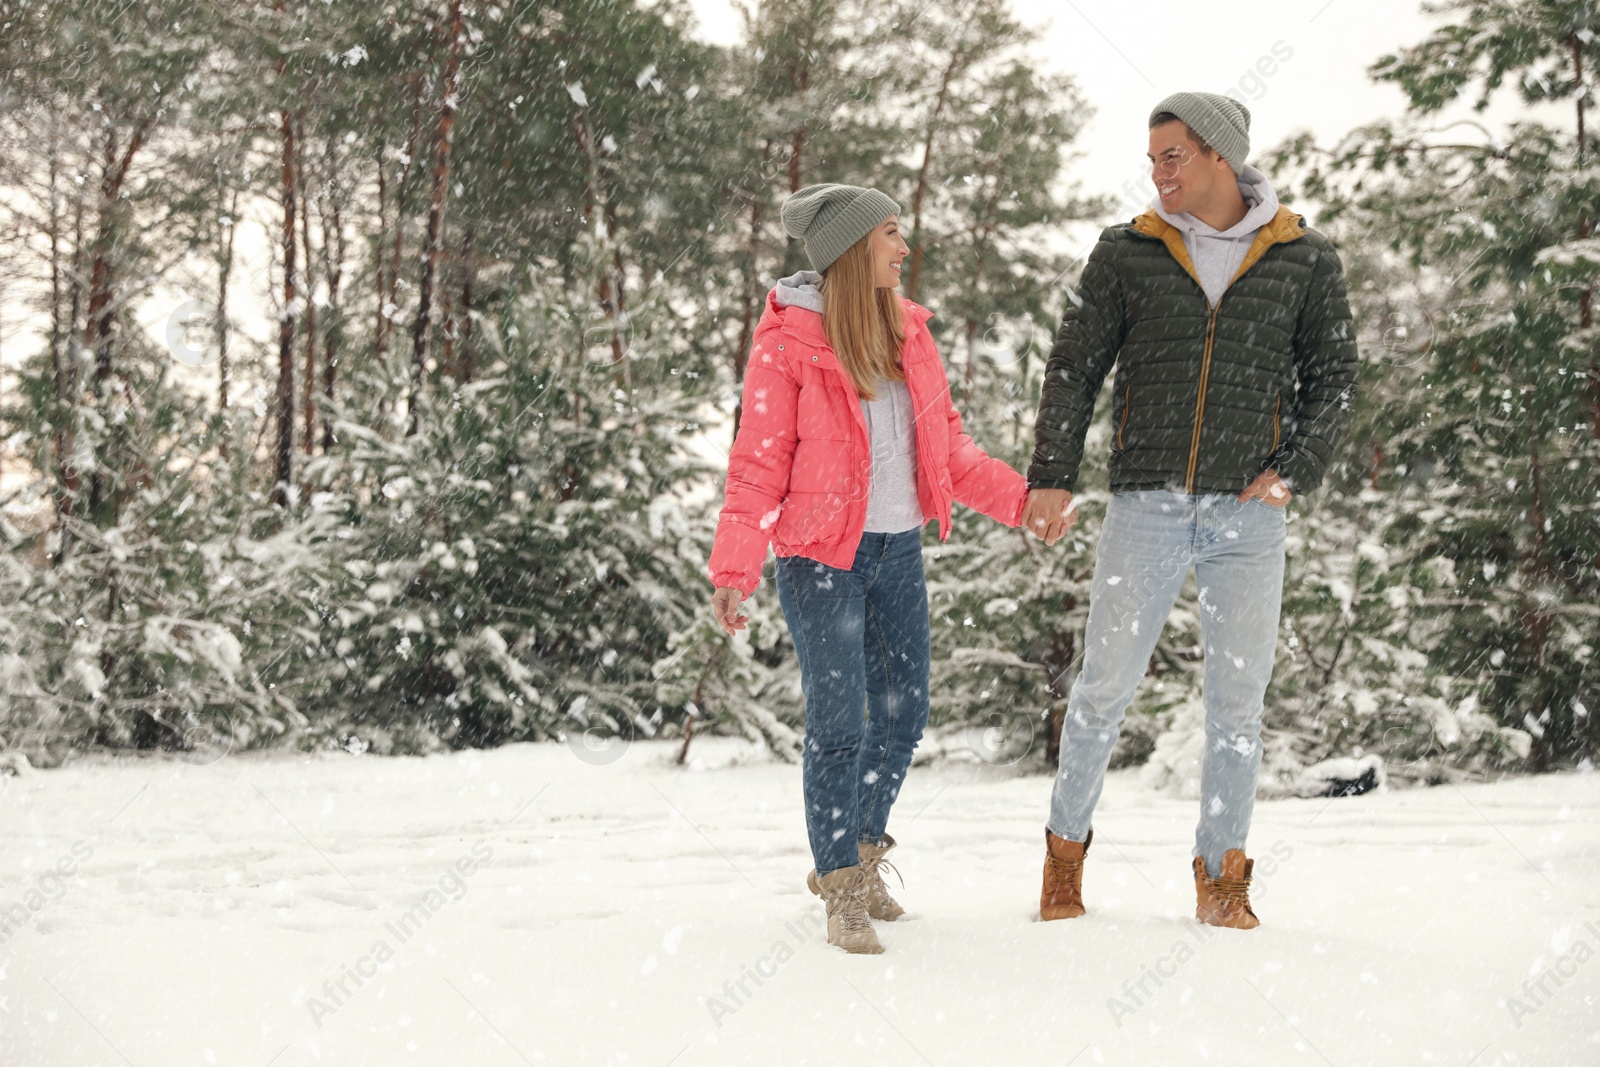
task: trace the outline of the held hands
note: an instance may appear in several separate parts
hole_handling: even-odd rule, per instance
[[[1268,469],[1253,479],[1239,495],[1237,499],[1242,503],[1256,497],[1271,506],[1281,508],[1288,504],[1292,496],[1291,492],[1275,469]]]
[[[732,587],[719,587],[714,592],[712,598],[713,613],[719,625],[731,636],[738,630],[745,629],[749,617],[737,613],[744,596],[739,589]]]
[[[1053,545],[1077,520],[1076,504],[1072,493],[1066,490],[1046,489],[1031,489],[1028,494],[1022,521],[1023,527],[1043,539],[1047,545]]]

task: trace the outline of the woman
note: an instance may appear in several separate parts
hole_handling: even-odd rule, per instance
[[[816,268],[778,281],[756,330],[744,381],[741,420],[729,461],[725,496],[709,565],[715,616],[730,635],[746,626],[738,605],[758,586],[769,543],[775,548],[779,600],[797,651],[807,703],[802,793],[814,866],[806,882],[826,903],[829,942],[854,953],[883,951],[868,917],[891,920],[901,915],[878,870],[894,841],[884,829],[929,715],[929,613],[921,551],[921,526],[937,517],[941,539],[948,539],[952,499],[1018,527],[1028,492],[1022,475],[975,446],[952,405],[943,367],[926,323],[931,313],[894,293],[908,248],[900,236],[897,205],[879,190],[825,183],[797,191],[782,205],[781,220]]]

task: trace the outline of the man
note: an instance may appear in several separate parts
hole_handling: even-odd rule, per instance
[[[1349,421],[1358,358],[1341,264],[1329,241],[1281,205],[1265,175],[1247,164],[1250,112],[1230,97],[1184,91],[1164,99],[1149,116],[1149,155],[1159,203],[1130,223],[1106,228],[1092,253],[1048,359],[1023,525],[1053,544],[1077,519],[1073,495],[1097,392],[1115,362],[1111,498],[1097,550],[1081,670],[1070,691],[1050,812],[1040,914],[1044,921],[1083,915],[1082,868],[1092,837],[1091,820],[1118,729],[1188,570],[1195,568],[1204,646],[1205,745],[1201,773],[1201,811],[1192,863],[1200,922],[1244,930],[1260,925],[1247,897],[1254,862],[1244,852],[1261,758],[1260,721],[1275,650],[1283,575],[1286,510],[1293,497],[1316,489]]]

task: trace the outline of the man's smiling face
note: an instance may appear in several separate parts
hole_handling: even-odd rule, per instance
[[[1181,214],[1209,204],[1217,186],[1219,168],[1232,178],[1232,169],[1219,154],[1202,150],[1182,121],[1169,121],[1149,130],[1148,157],[1152,167],[1152,179],[1156,187],[1162,208],[1170,214]]]

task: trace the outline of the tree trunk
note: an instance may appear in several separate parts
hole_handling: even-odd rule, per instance
[[[103,416],[107,403],[106,390],[111,371],[110,333],[112,326],[110,261],[113,223],[111,215],[116,206],[115,196],[107,191],[111,184],[116,151],[114,126],[106,129],[105,154],[98,222],[92,246],[89,295],[85,325],[85,350],[94,354],[95,364],[94,376],[96,400]],[[91,471],[88,507],[90,516],[95,517],[100,509],[104,476],[102,470],[106,457],[96,456]]]
[[[964,52],[958,46],[952,50],[950,58],[943,71],[933,110],[929,117],[924,139],[922,162],[919,167],[912,197],[911,260],[905,287],[906,296],[913,300],[919,299],[924,237],[922,226],[923,209],[939,121],[947,104],[951,85],[964,58]]]
[[[76,428],[79,416],[80,393],[79,376],[82,349],[78,340],[78,322],[83,305],[84,199],[81,192],[74,195],[73,222],[73,241],[69,274],[70,295],[66,327],[66,366],[58,397],[62,403],[62,420],[57,429],[57,519],[58,545],[54,563],[58,565],[65,560],[71,545],[71,520],[80,483],[80,473],[73,460],[76,447]]]
[[[761,298],[759,290],[759,246],[763,217],[765,182],[752,197],[751,218],[748,243],[740,336],[733,355],[735,386],[742,386]],[[742,413],[742,398],[736,405],[733,415],[733,435],[736,440]],[[764,140],[762,148],[762,165],[759,172],[765,173],[765,166],[770,150],[770,141]]]
[[[49,242],[51,305],[51,321],[49,339],[53,395],[58,401],[62,394],[63,374],[62,275],[60,261],[59,229],[60,225],[59,174],[59,141],[52,135],[47,162],[48,200],[48,222],[47,235]],[[51,422],[60,422],[58,412]]]
[[[118,155],[114,120],[105,108],[107,125],[99,214],[93,246],[89,304],[86,312],[85,333],[87,345],[95,354],[95,396],[100,415],[109,423],[111,393],[115,389],[112,337],[117,305],[114,299],[115,269],[111,258],[115,255],[121,192],[134,157],[140,149],[151,119],[138,123],[125,149]],[[102,444],[102,454],[96,459],[91,481],[89,513],[93,519],[115,526],[120,500],[120,485],[114,475],[124,459],[119,425],[110,427],[111,444]],[[103,584],[107,592],[105,619],[114,625],[119,605],[119,578],[107,553]],[[115,656],[109,644],[100,653],[100,665],[110,688],[115,674]],[[109,514],[102,513],[109,496]],[[107,475],[113,475],[108,494]]]
[[[386,280],[388,291],[379,293],[380,317],[377,350],[378,367],[387,375],[389,344],[393,323],[383,309],[398,307],[398,284],[404,244],[404,231],[406,196],[414,169],[416,144],[420,135],[423,104],[422,96],[426,73],[420,72],[414,77],[412,94],[413,106],[412,123],[405,146],[401,173],[394,192],[394,234]]]
[[[622,303],[620,251],[613,246],[613,235],[617,220],[614,208],[611,204],[587,108],[580,105],[574,120],[574,136],[581,156],[586,162],[584,219],[587,228],[599,221],[601,238],[596,298],[609,327],[609,341],[618,387],[630,385],[631,377],[626,362],[626,347],[621,328]],[[583,345],[588,347],[586,330]]]
[[[788,161],[788,172],[790,192],[794,192],[801,188],[803,154],[806,147],[808,127],[802,120],[791,132],[790,157]],[[790,63],[790,82],[795,95],[800,95],[809,89],[810,70],[809,54],[805,62]]]
[[[120,195],[133,159],[141,148],[151,120],[145,120],[136,126],[128,145],[118,156],[114,124],[108,119],[98,224],[93,245],[89,300],[85,329],[85,346],[95,354],[96,401],[103,416],[109,406],[114,366],[112,346],[112,335],[116,311],[113,298],[115,242]],[[106,475],[116,460],[110,461],[103,455],[98,457],[91,478],[89,509],[91,516],[99,516],[106,492]]]
[[[677,765],[686,765],[687,757],[693,734],[694,714],[685,715],[683,740],[676,759]],[[702,706],[703,696],[704,674],[697,682],[694,696],[692,702],[696,709]]]
[[[1575,83],[1578,89],[1575,95],[1577,136],[1576,149],[1576,171],[1581,176],[1584,167],[1586,151],[1585,108],[1586,102],[1583,65],[1583,42],[1574,34],[1568,40],[1573,59]],[[1600,360],[1595,360],[1589,366],[1589,382],[1592,410],[1592,435],[1600,440]],[[1585,330],[1591,328],[1594,285],[1593,280],[1583,290],[1580,296],[1580,327]],[[1592,222],[1585,209],[1580,216],[1578,232],[1579,239],[1590,238]]]
[[[1070,692],[1070,683],[1066,677],[1076,656],[1074,632],[1062,629],[1051,633],[1049,654],[1046,663],[1047,677],[1047,690],[1053,705],[1049,719],[1049,731],[1046,744],[1046,762],[1053,767],[1059,762],[1060,738],[1064,721],[1065,704]],[[1063,606],[1063,615],[1071,612],[1076,606],[1075,598],[1066,595]]]
[[[975,254],[971,277],[968,281],[969,288],[975,288],[981,285],[987,266],[987,252],[995,238],[993,221],[996,211],[995,199],[998,195],[998,184],[985,205],[979,226],[975,226],[974,241]],[[964,373],[963,407],[970,404],[974,381],[976,350],[977,320],[967,319],[967,357]]]
[[[290,507],[293,480],[294,400],[294,344],[295,326],[294,305],[297,297],[296,274],[296,224],[297,196],[295,174],[295,117],[288,109],[282,109],[280,123],[282,145],[281,178],[283,209],[281,240],[284,267],[283,306],[280,315],[279,346],[279,372],[272,413],[276,426],[275,463],[275,480],[272,496],[273,503],[282,508]],[[280,61],[281,74],[285,65]]]
[[[341,303],[342,274],[347,251],[345,235],[342,224],[342,210],[338,191],[342,188],[338,176],[341,172],[337,166],[330,166],[329,173],[332,177],[332,186],[327,202],[327,211],[319,214],[322,230],[322,253],[324,260],[324,273],[328,290],[328,320],[324,343],[324,373],[323,390],[326,403],[323,422],[322,448],[325,455],[334,443],[332,423],[332,404],[335,397],[336,368],[344,350],[344,329],[345,313]],[[328,144],[328,160],[334,163],[334,141],[330,138]]]
[[[803,161],[808,129],[802,120],[791,132],[789,157],[787,170],[790,194],[802,188]],[[805,62],[792,62],[789,69],[791,90],[795,96],[802,95],[809,87],[810,73],[809,52],[802,51],[807,58]],[[798,239],[791,236],[787,238],[786,262],[791,262]]]
[[[71,514],[72,498],[67,489],[67,468],[71,437],[70,429],[75,416],[75,398],[69,383],[69,369],[76,370],[69,362],[66,339],[75,328],[75,321],[63,322],[63,272],[61,268],[61,207],[59,189],[60,141],[53,129],[48,161],[51,311],[50,346],[52,392],[51,418],[57,475],[53,501],[55,508],[54,526],[58,543],[55,554],[51,557],[52,565],[58,565],[64,557],[68,539],[65,521]]]
[[[228,290],[234,253],[234,243],[237,230],[239,190],[236,185],[231,191],[227,210],[228,226],[218,228],[218,291],[215,329],[219,355],[219,410],[225,417],[230,405],[229,387],[231,382],[228,347],[230,323],[228,312]],[[219,446],[222,456],[227,459],[231,447],[229,425],[224,417],[223,437]]]
[[[302,450],[308,456],[313,454],[315,438],[316,355],[317,323],[316,306],[313,298],[315,287],[313,247],[310,222],[311,198],[306,180],[304,155],[305,139],[303,123],[299,128],[295,153],[296,180],[305,197],[300,214],[301,241],[305,265],[303,281],[305,308],[305,342],[302,413]]]
[[[374,324],[374,354],[379,366],[383,366],[386,295],[388,291],[383,250],[388,247],[387,182],[383,157],[385,144],[380,142],[377,159],[377,214],[378,238],[375,244],[374,274],[377,314]]]
[[[437,269],[449,175],[461,51],[463,38],[461,0],[451,0],[449,49],[440,85],[440,109],[435,142],[432,186],[427,231],[422,259],[418,313],[415,321],[411,384],[408,410],[410,417],[408,436],[416,433],[418,428],[418,406],[429,346],[434,280]]]
[[[1529,436],[1530,490],[1528,518],[1532,535],[1532,553],[1527,565],[1528,582],[1521,595],[1522,602],[1521,619],[1523,631],[1527,636],[1529,656],[1533,666],[1542,672],[1547,666],[1547,650],[1554,617],[1544,604],[1544,586],[1554,577],[1555,569],[1548,557],[1548,536],[1546,530],[1543,472],[1540,448],[1540,430],[1536,421]],[[1531,756],[1537,768],[1543,769],[1550,755],[1548,748],[1540,742]],[[1548,683],[1538,706],[1528,712],[1537,720],[1543,709],[1549,709]]]
[[[610,247],[610,274],[602,276],[602,303],[607,309],[612,324],[611,343],[617,383],[631,395],[632,391],[631,364],[627,358],[626,341],[623,331],[626,318],[625,269],[621,253],[621,242],[615,238],[620,228],[616,208],[616,198],[608,187],[606,193],[606,239]]]

